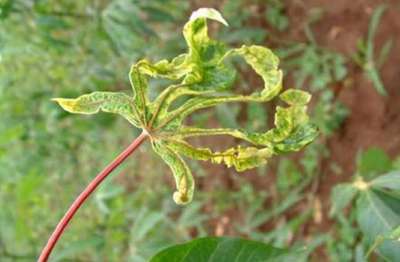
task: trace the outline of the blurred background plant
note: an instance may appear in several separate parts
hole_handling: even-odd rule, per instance
[[[233,46],[249,43],[268,45],[280,56],[282,67],[286,75],[285,86],[308,90],[313,93],[312,119],[321,129],[320,139],[295,156],[274,158],[267,166],[240,175],[229,169],[190,162],[199,185],[194,202],[183,208],[176,206],[170,197],[173,185],[168,169],[145,146],[110,177],[77,215],[54,253],[53,261],[144,261],[161,248],[200,236],[211,235],[238,235],[285,247],[289,245],[308,248],[302,260],[313,260],[323,257],[331,261],[362,261],[371,245],[363,236],[357,224],[357,215],[353,209],[327,214],[332,207],[330,199],[331,189],[340,182],[351,182],[353,173],[361,174],[375,165],[382,167],[368,179],[400,167],[392,158],[400,153],[398,136],[399,110],[390,109],[400,104],[397,87],[386,83],[383,90],[390,95],[383,99],[379,82],[359,86],[359,70],[355,62],[366,63],[352,55],[361,50],[355,41],[364,35],[369,35],[366,50],[371,49],[378,22],[388,35],[400,33],[400,28],[380,17],[384,8],[363,0],[357,6],[339,2],[334,10],[322,0],[312,4],[275,0],[187,1],[165,0],[146,1],[140,0],[0,0],[0,207],[0,261],[31,261],[35,259],[53,228],[67,207],[92,177],[138,134],[127,122],[113,115],[77,116],[66,113],[49,100],[53,97],[71,97],[97,90],[129,90],[128,73],[131,64],[143,57],[155,60],[172,57],[184,50],[181,28],[191,11],[201,6],[217,7],[231,25],[227,28],[215,28],[216,24],[211,24],[211,33]],[[204,111],[189,120],[200,126],[213,126],[217,121],[226,127],[266,130],[273,122],[271,105],[263,106],[250,103],[219,106],[215,111]],[[242,73],[237,82],[237,88],[247,94],[261,83],[240,61],[234,61]],[[379,113],[368,107],[377,103],[386,110],[376,128],[365,129],[357,119],[375,124],[359,111],[365,105],[371,115]],[[390,51],[398,44],[393,40],[381,48],[378,64],[394,64]],[[208,143],[221,150],[234,139],[219,139],[198,140],[194,143]],[[336,24],[335,19],[349,19],[355,29],[343,32],[343,24]],[[163,81],[153,81],[151,91],[154,95],[163,88]],[[380,82],[397,80],[383,69]],[[380,153],[364,149],[371,146],[381,146]],[[386,20],[396,16],[387,7]],[[363,18],[354,22],[355,13]],[[363,139],[357,140],[352,129]],[[353,41],[350,49],[345,45]],[[384,136],[382,142],[377,134]],[[368,33],[368,24],[373,15]]]

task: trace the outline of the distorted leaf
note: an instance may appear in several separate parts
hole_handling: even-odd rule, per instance
[[[165,143],[161,142],[152,142],[153,148],[168,165],[171,169],[175,178],[175,180],[177,191],[173,194],[173,198],[176,203],[181,205],[189,203],[193,199],[194,185],[194,181],[190,170],[187,165],[181,157],[175,150]]]
[[[308,104],[311,98],[311,95],[301,90],[289,89],[281,94],[280,97],[281,99],[290,105],[304,105]]]
[[[214,9],[210,8],[200,8],[191,14],[189,21],[192,21],[196,20],[200,18],[207,18],[212,19],[216,21],[218,21],[226,26],[228,26],[228,24],[226,21],[218,11]]]
[[[138,125],[138,119],[135,113],[135,106],[132,102],[132,98],[127,95],[123,93],[103,92],[94,92],[89,94],[81,96],[75,99],[57,98],[52,99],[55,101],[65,110],[72,113],[87,114],[94,114],[100,111],[119,114],[126,118],[131,123],[136,126]]]
[[[278,96],[282,88],[282,72],[279,68],[279,58],[269,49],[262,46],[252,45],[229,49],[224,43],[210,38],[208,34],[207,18],[228,25],[216,9],[202,8],[193,13],[189,21],[185,24],[183,32],[188,48],[187,53],[182,54],[169,61],[163,60],[154,63],[144,58],[132,66],[129,76],[133,91],[133,97],[120,93],[97,92],[74,99],[57,99],[61,106],[68,111],[76,113],[90,114],[102,111],[121,114],[137,127],[144,129],[150,138],[153,148],[169,166],[175,178],[177,190],[174,194],[174,201],[179,204],[186,204],[192,200],[194,188],[194,179],[182,156],[224,164],[237,170],[242,171],[265,164],[272,156],[287,152],[297,151],[312,141],[318,134],[316,127],[309,123],[306,104],[310,101],[310,95],[304,91],[288,89],[279,97],[289,105],[277,107],[275,117],[275,128],[265,132],[249,132],[244,130],[228,128],[217,128],[209,129],[183,126],[183,122],[190,114],[201,109],[217,106],[227,107],[223,103],[244,102],[260,103],[269,101]],[[236,78],[237,71],[232,65],[231,56],[241,57],[263,79],[263,86],[248,95],[235,93],[231,88]],[[251,145],[234,147],[215,152],[209,148],[196,148],[184,140],[190,136],[228,135],[245,141]],[[165,79],[174,82],[167,87],[153,100],[149,100],[149,78],[158,78]]]

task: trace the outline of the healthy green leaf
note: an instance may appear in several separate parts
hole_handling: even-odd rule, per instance
[[[361,42],[358,54],[356,54],[354,58],[359,65],[363,68],[365,73],[369,79],[373,84],[378,93],[383,96],[387,96],[387,92],[380,76],[378,68],[380,64],[379,57],[377,63],[375,60],[375,56],[374,51],[375,47],[374,42],[375,35],[382,17],[388,6],[381,4],[375,8],[370,20],[369,25],[368,34],[365,40]],[[389,52],[384,50],[390,47],[384,47],[382,52]]]
[[[384,235],[380,235],[377,237],[376,238],[374,242],[370,248],[367,254],[366,253],[366,258],[368,258],[370,254],[378,248],[386,240],[391,240],[400,242],[400,226],[399,226],[391,232]]]
[[[187,262],[191,261],[202,262],[226,262],[231,261],[250,262],[295,261],[296,256],[302,255],[302,252],[295,252],[284,249],[276,248],[270,245],[259,242],[235,238],[229,238],[225,237],[221,238],[213,237],[208,237],[206,238],[200,238],[187,243],[170,247],[163,250],[151,258],[150,262]]]
[[[270,157],[287,152],[297,151],[314,140],[318,133],[316,127],[310,123],[307,113],[307,104],[312,96],[303,91],[288,89],[279,96],[288,106],[278,106],[275,115],[275,128],[265,132],[250,132],[243,130],[228,128],[218,128],[208,129],[184,126],[183,122],[189,115],[198,110],[215,106],[225,103],[242,102],[261,103],[269,101],[278,96],[282,88],[282,72],[279,68],[279,58],[269,49],[262,46],[252,45],[229,49],[224,43],[210,38],[208,34],[207,19],[214,20],[227,25],[220,13],[214,9],[202,8],[194,12],[182,31],[188,47],[187,53],[179,55],[170,61],[162,60],[154,63],[145,59],[139,61],[131,67],[129,75],[133,91],[133,97],[120,93],[98,92],[82,96],[76,99],[56,99],[65,110],[75,113],[91,114],[101,111],[121,114],[135,126],[144,129],[150,138],[153,148],[170,167],[175,178],[177,190],[174,194],[174,201],[179,204],[189,203],[193,197],[194,181],[191,173],[182,156],[219,163],[223,163],[240,171],[254,168],[266,163]],[[248,95],[235,93],[231,89],[236,79],[237,71],[232,64],[231,57],[240,57],[263,79],[263,87]],[[219,152],[214,152],[209,148],[195,148],[184,140],[189,136],[229,135],[244,141],[250,145],[232,147]],[[153,100],[148,98],[149,78],[161,78],[174,82],[167,87]]]
[[[357,161],[357,169],[360,175],[369,178],[374,176],[380,174],[387,172],[391,170],[392,164],[390,159],[386,153],[382,149],[378,148],[369,148],[369,149],[359,154]]]
[[[345,183],[347,184],[340,184],[334,187],[332,191],[331,196],[332,205],[330,213],[331,215],[335,215],[347,206],[354,198],[357,192],[357,188],[352,185],[353,184],[349,184]]]
[[[387,193],[373,190],[364,190],[357,202],[357,220],[360,227],[370,243],[373,243],[375,239],[381,236],[391,234],[400,224],[400,203],[398,199]],[[378,253],[388,261],[396,261],[400,260],[400,242],[396,239],[385,239],[378,249]]]
[[[370,182],[371,186],[376,187],[374,188],[389,189],[398,190],[400,193],[400,171],[393,171],[395,172],[391,172],[385,175],[379,176]]]

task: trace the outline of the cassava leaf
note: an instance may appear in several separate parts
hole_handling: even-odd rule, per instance
[[[400,191],[400,171],[394,171],[385,175],[379,176],[371,181],[370,183],[371,185],[372,186],[376,188],[386,189],[390,189],[397,190],[399,193]]]
[[[141,74],[144,74],[156,78],[164,78],[172,80],[177,80],[181,78],[191,70],[190,67],[185,67],[185,62],[188,56],[187,54],[181,54],[169,62],[169,61],[165,59],[153,64],[149,61],[145,59],[139,61],[136,65],[139,69]]]
[[[262,262],[295,261],[302,252],[278,248],[259,242],[236,238],[220,237],[208,237],[204,238],[200,238],[183,244],[177,245],[164,249],[153,257],[149,262],[187,262],[191,261],[204,262],[241,261]]]
[[[392,169],[392,162],[389,156],[382,149],[373,147],[364,151],[358,155],[357,160],[357,169],[360,175],[367,178],[373,177],[379,174],[385,173]]]
[[[65,110],[72,113],[87,114],[94,114],[99,112],[100,110],[106,112],[119,114],[126,118],[130,122],[134,125],[138,127],[138,116],[136,113],[135,105],[132,100],[132,98],[127,95],[123,93],[105,92],[94,92],[89,94],[83,95],[75,99],[58,98],[54,98],[53,101],[55,101]]]
[[[207,51],[210,46],[213,46],[219,42],[209,39],[208,32],[207,23],[206,19],[211,19],[219,22],[228,27],[228,24],[217,10],[209,8],[201,8],[194,12],[193,12],[189,20],[185,25],[183,29],[183,34],[188,45],[191,56],[198,56],[207,55]]]
[[[400,203],[398,199],[385,192],[378,191],[371,189],[363,191],[357,202],[357,220],[363,233],[364,233],[367,238],[368,242],[372,244],[376,238],[392,233],[400,224]],[[385,239],[378,249],[378,253],[388,261],[399,261],[400,257],[400,241],[397,239]]]
[[[175,179],[177,190],[173,195],[173,198],[176,203],[182,205],[191,202],[193,196],[194,188],[194,181],[190,170],[184,161],[173,148],[163,141],[155,142],[152,143],[154,151],[158,153],[163,160],[169,165],[173,173]]]
[[[254,93],[251,95],[254,101],[267,101],[278,94],[281,88],[282,76],[282,71],[278,69],[279,61],[278,57],[274,55],[272,51],[267,48],[260,46],[252,45],[254,46],[243,46],[239,49],[235,49],[230,53],[236,54],[244,58],[247,63],[253,68],[257,74],[261,76],[264,82],[264,88],[261,92]]]
[[[200,8],[191,14],[189,21],[194,21],[200,18],[208,18],[219,22],[225,25],[225,26],[229,26],[227,22],[217,10],[210,8]]]
[[[267,162],[267,159],[271,157],[273,153],[272,149],[266,147],[261,149],[254,147],[239,147],[231,148],[223,152],[213,152],[207,148],[196,148],[182,140],[175,140],[169,139],[168,144],[172,147],[178,152],[188,157],[198,160],[208,161],[209,160],[214,163],[224,163],[229,167],[234,166],[237,171],[243,171],[252,168],[256,167]]]
[[[352,185],[352,184],[348,183],[344,183],[338,185],[334,187],[331,193],[332,205],[330,212],[330,216],[336,215],[341,211],[353,200],[357,193],[357,188]]]
[[[281,99],[290,105],[304,105],[308,104],[311,99],[311,95],[305,92],[300,90],[291,89],[282,93],[280,96]]]
[[[179,204],[185,204],[191,201],[194,190],[194,181],[190,170],[184,161],[183,156],[199,160],[210,161],[214,163],[222,163],[239,171],[243,171],[266,163],[272,156],[287,152],[297,151],[315,139],[318,133],[316,127],[309,123],[307,112],[307,104],[312,96],[303,91],[288,89],[279,96],[286,106],[277,106],[275,116],[275,128],[265,132],[251,132],[239,129],[225,128],[207,129],[183,125],[184,120],[191,114],[198,110],[215,106],[225,103],[242,102],[261,103],[269,101],[278,96],[282,89],[282,72],[279,68],[279,59],[269,48],[255,45],[244,45],[239,48],[229,48],[223,42],[210,38],[208,34],[207,19],[227,25],[227,23],[216,9],[202,8],[193,13],[183,29],[183,35],[188,47],[186,53],[179,55],[171,60],[162,60],[154,63],[144,58],[132,66],[129,76],[133,91],[132,98],[122,93],[97,92],[74,99],[56,99],[65,110],[75,113],[92,114],[100,110],[120,114],[126,118],[134,125],[145,130],[151,140],[154,151],[159,154],[170,168],[175,178],[177,190],[174,194],[174,201]],[[236,79],[237,72],[232,62],[233,57],[242,58],[263,81],[263,86],[248,94],[240,94],[231,89]],[[209,148],[195,148],[184,139],[195,136],[210,136],[212,135],[228,135],[244,141],[250,145],[236,146],[216,152]],[[162,78],[172,82],[153,100],[148,98],[149,78]]]
[[[139,65],[135,65],[131,67],[131,71],[130,72],[129,77],[134,94],[133,98],[134,100],[134,104],[138,109],[139,115],[140,113],[139,117],[143,125],[143,127],[147,125],[147,106],[149,102],[148,101],[147,95],[148,85],[148,81],[146,76],[140,73],[139,69]]]

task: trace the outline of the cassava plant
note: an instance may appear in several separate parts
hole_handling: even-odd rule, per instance
[[[132,66],[129,76],[133,91],[133,95],[111,92],[95,92],[81,96],[75,99],[59,98],[54,99],[63,108],[71,113],[92,114],[102,111],[121,115],[133,125],[143,131],[137,138],[93,180],[75,201],[59,223],[42,252],[39,261],[46,261],[59,238],[70,220],[81,205],[103,180],[119,165],[145,140],[150,140],[153,149],[166,163],[171,169],[175,179],[176,191],[173,195],[174,201],[181,206],[192,201],[195,184],[190,170],[182,157],[227,164],[228,168],[233,166],[239,172],[265,164],[272,156],[287,152],[297,151],[312,141],[317,135],[317,128],[310,123],[306,110],[311,96],[303,91],[290,89],[281,93],[282,85],[282,72],[278,67],[279,59],[267,48],[255,45],[236,48],[228,48],[221,42],[208,37],[207,19],[215,20],[227,26],[227,23],[218,11],[208,8],[201,8],[193,13],[182,31],[188,47],[187,52],[176,57],[170,61],[164,60],[154,63],[144,58]],[[275,128],[263,133],[253,133],[242,130],[223,128],[208,129],[186,126],[183,122],[189,115],[198,110],[215,106],[222,103],[241,102],[253,102],[264,103],[278,96],[288,106],[277,106],[275,116]],[[240,57],[263,79],[264,87],[248,95],[238,94],[231,92],[237,73],[231,62],[233,57]],[[215,152],[208,148],[196,148],[184,140],[189,137],[227,135],[246,141],[249,146],[236,146],[221,152]],[[153,100],[148,98],[148,78],[162,78],[173,82]]]
[[[331,214],[333,218],[337,218],[345,214],[350,214],[346,216],[349,221],[356,224],[362,234],[357,239],[361,239],[365,247],[364,253],[365,261],[373,261],[371,257],[372,253],[376,253],[384,261],[400,261],[400,169],[396,161],[392,161],[384,151],[378,148],[370,148],[357,156],[356,171],[351,182],[343,183],[336,185],[332,191],[332,205]],[[354,221],[350,221],[350,216],[354,216]]]

